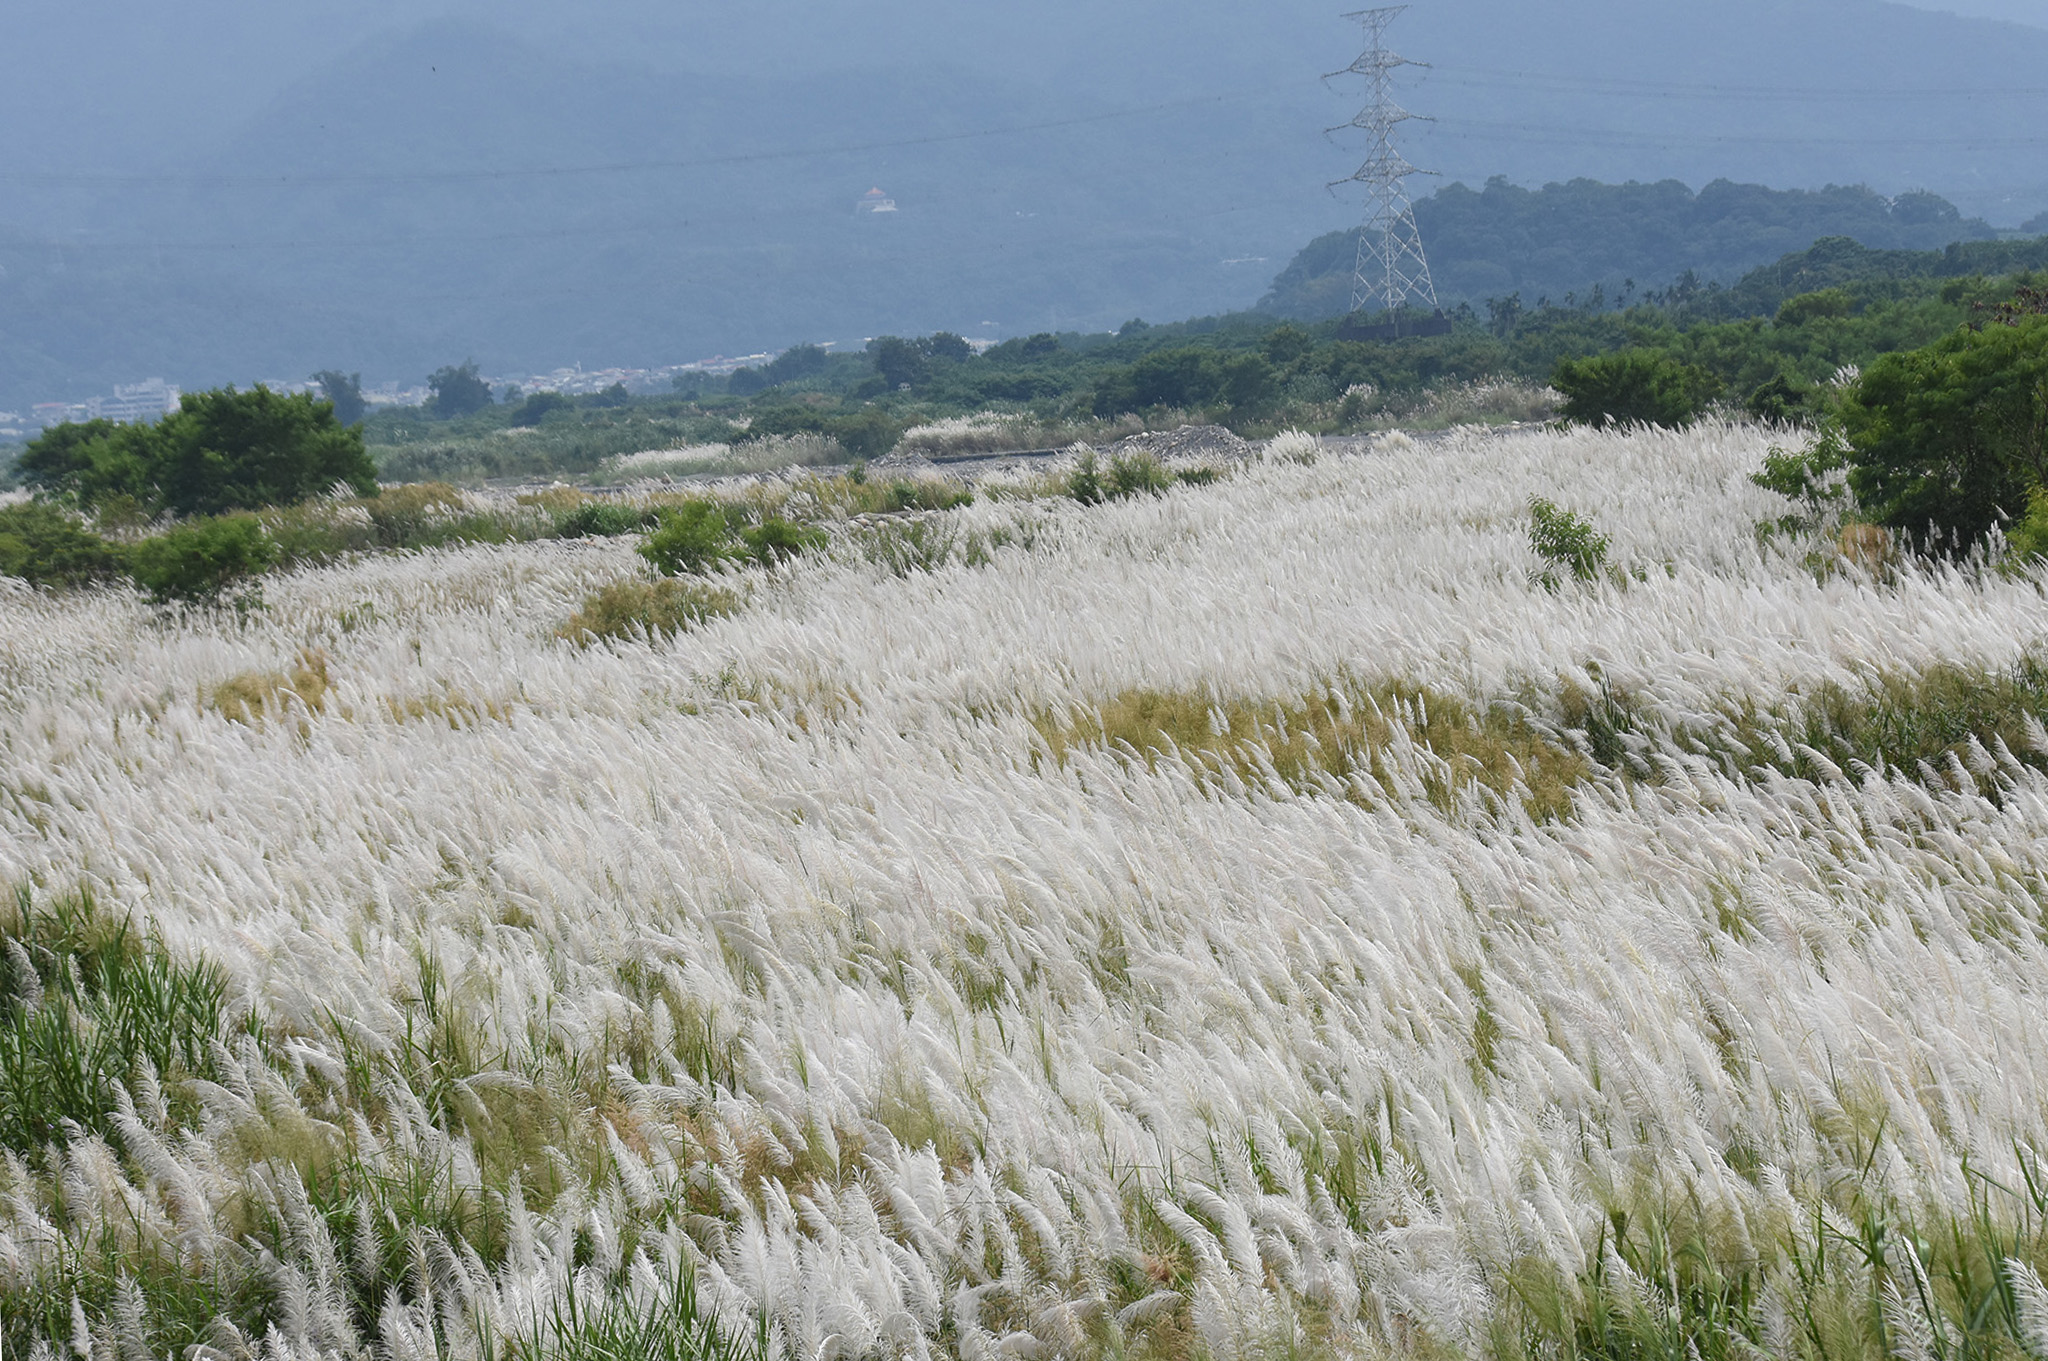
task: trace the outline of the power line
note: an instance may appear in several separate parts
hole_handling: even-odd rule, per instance
[[[2018,137],[1974,136],[1933,138],[1772,136],[1744,133],[1666,133],[1537,124],[1525,121],[1503,122],[1448,117],[1431,121],[1447,131],[1436,134],[1457,140],[1550,141],[1565,138],[1583,145],[1598,144],[1622,146],[1717,145],[1804,147],[2015,150],[2048,147],[2048,135]]]
[[[1433,80],[1471,86],[1490,86],[1505,82],[1549,87],[1560,91],[1667,100],[1724,99],[1748,102],[1832,102],[1894,104],[1903,100],[1977,98],[1996,99],[2048,97],[2048,87],[2001,87],[1981,86],[1954,87],[1866,88],[1726,85],[1717,83],[1696,84],[1611,77],[1589,77],[1543,72],[1497,70],[1466,67],[1434,68]]]
[[[839,156],[964,142],[1084,126],[1194,108],[1293,90],[1292,83],[1036,122],[909,138],[667,160],[490,170],[317,173],[286,172],[266,175],[242,175],[200,172],[170,174],[76,173],[0,170],[0,182],[60,185],[163,185],[276,187],[396,183],[467,183],[558,178],[698,169]]]

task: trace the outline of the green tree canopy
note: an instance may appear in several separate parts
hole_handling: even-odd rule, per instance
[[[1260,353],[1231,354],[1204,347],[1189,346],[1153,352],[1126,369],[1106,375],[1097,386],[1093,404],[1098,415],[1109,416],[1156,407],[1183,408],[1227,407],[1239,411],[1255,410],[1271,400],[1278,380],[1274,366]]]
[[[1849,481],[1862,506],[1882,523],[1956,552],[1965,549],[1994,528],[2002,517],[2026,514],[2030,494],[2048,480],[2048,316],[2024,316],[1979,330],[1963,329],[1921,349],[1887,355],[1870,365],[1844,405],[1841,420],[1855,455]]]
[[[178,410],[153,425],[118,425],[103,421],[57,427],[29,445],[19,462],[24,480],[39,492],[93,508],[126,496],[147,512],[197,515],[296,503],[343,483],[363,496],[376,493],[376,473],[358,427],[343,427],[330,404],[306,394],[289,396],[259,386],[244,393],[231,388],[185,395]]]
[[[313,374],[310,380],[319,384],[327,401],[334,407],[336,419],[344,426],[353,426],[362,421],[367,412],[367,404],[361,392],[360,373],[345,374],[337,370],[327,370]]]
[[[1571,421],[1596,427],[1637,422],[1670,427],[1684,426],[1697,418],[1721,386],[1711,374],[1659,352],[1637,349],[1559,363],[1551,382],[1566,398],[1561,411]]]
[[[827,351],[818,345],[805,344],[796,346],[784,352],[766,366],[761,372],[771,386],[791,382],[818,375],[826,368],[829,357]]]
[[[490,386],[481,378],[478,367],[473,359],[459,366],[443,366],[428,377],[428,385],[432,394],[428,405],[435,415],[445,418],[454,418],[473,414],[494,404]]]

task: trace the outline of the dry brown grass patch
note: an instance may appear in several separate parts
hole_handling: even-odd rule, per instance
[[[1516,792],[1532,817],[1550,821],[1570,814],[1574,790],[1594,773],[1592,763],[1537,730],[1520,711],[1504,706],[1480,709],[1454,696],[1402,683],[1364,685],[1346,681],[1297,700],[1220,700],[1199,692],[1125,691],[1096,708],[1038,715],[1035,724],[1059,762],[1076,746],[1127,750],[1151,764],[1176,756],[1210,773],[1229,773],[1251,786],[1275,777],[1297,792],[1325,790],[1331,780],[1349,783],[1355,795],[1362,780],[1390,793],[1399,781],[1406,747],[1422,759],[1413,766],[1432,802],[1448,808],[1465,788],[1477,785],[1502,798]]]
[[[1838,541],[1838,550],[1842,558],[1857,567],[1873,573],[1882,572],[1892,565],[1895,551],[1892,536],[1881,526],[1869,524],[1849,524],[1842,528]]]
[[[582,490],[562,485],[517,495],[515,499],[517,505],[537,508],[551,515],[565,514],[578,508],[592,498]]]
[[[586,647],[600,640],[663,639],[682,633],[711,619],[735,613],[743,603],[742,595],[732,589],[710,584],[667,578],[655,581],[628,579],[615,582],[587,595],[582,607],[557,631],[559,636]]]
[[[231,721],[253,726],[268,716],[290,713],[295,704],[303,715],[324,714],[331,683],[328,658],[322,649],[304,648],[288,672],[248,672],[231,678],[211,688],[205,695],[206,704]]]
[[[384,706],[393,721],[401,723],[434,719],[446,722],[452,728],[472,727],[485,720],[507,721],[511,716],[511,706],[502,702],[475,699],[461,691],[451,688],[439,694],[404,698],[386,697]]]

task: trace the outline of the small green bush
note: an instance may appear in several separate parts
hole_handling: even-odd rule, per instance
[[[1848,507],[1849,492],[1842,476],[1853,455],[1838,425],[1829,422],[1806,448],[1795,452],[1772,446],[1767,452],[1763,469],[1751,477],[1753,483],[1799,504],[1800,508],[1764,528],[1781,533],[1813,533],[1837,524]]]
[[[129,554],[131,575],[159,603],[215,600],[231,588],[258,575],[275,561],[279,550],[254,515],[235,515],[193,522],[134,545]]]
[[[571,539],[597,537],[619,537],[644,531],[660,522],[656,513],[645,508],[614,502],[587,501],[555,515],[553,521],[552,538]]]
[[[728,562],[747,561],[771,567],[823,546],[830,540],[825,531],[773,515],[748,528],[743,526],[741,510],[699,498],[661,511],[659,525],[640,546],[639,552],[666,575],[705,574]]]
[[[848,497],[849,508],[862,513],[906,513],[918,511],[941,511],[972,504],[975,495],[963,486],[943,480],[927,478],[914,481],[898,480],[883,484],[867,481],[847,484],[853,489]]]
[[[1172,486],[1174,479],[1155,456],[1145,452],[1137,452],[1116,457],[1111,461],[1105,490],[1109,499],[1121,499],[1142,494],[1158,494]]]
[[[659,524],[637,550],[664,575],[705,574],[741,555],[727,508],[709,500],[690,500],[659,512]]]
[[[1074,500],[1084,505],[1101,504],[1105,499],[1105,485],[1095,456],[1092,451],[1082,456],[1078,464],[1067,480],[1067,494]]]
[[[125,564],[119,548],[87,530],[75,517],[47,504],[33,502],[0,508],[0,575],[16,576],[34,584],[75,587],[120,576]]]
[[[1530,524],[1529,539],[1531,548],[1547,565],[1538,579],[1554,589],[1558,581],[1558,569],[1568,570],[1574,578],[1582,582],[1596,579],[1605,566],[1610,541],[1590,521],[1543,498],[1534,498],[1529,505]]]
[[[756,526],[742,531],[741,538],[746,547],[746,555],[761,566],[773,566],[823,547],[830,539],[825,532],[814,527],[801,525],[781,517],[769,517]]]
[[[1567,398],[1561,409],[1566,420],[1598,428],[1619,424],[1640,423],[1677,428],[1695,422],[1720,390],[1720,381],[1706,371],[1683,363],[1662,352],[1637,349],[1559,363],[1550,383]]]

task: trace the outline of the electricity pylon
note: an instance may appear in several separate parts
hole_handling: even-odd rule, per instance
[[[1346,126],[1366,131],[1372,138],[1368,159],[1354,175],[1333,185],[1357,182],[1368,187],[1368,208],[1360,236],[1353,286],[1352,307],[1354,314],[1375,302],[1393,319],[1411,299],[1436,310],[1438,301],[1405,182],[1410,176],[1422,173],[1402,156],[1395,143],[1398,126],[1419,116],[1404,110],[1394,99],[1392,74],[1403,66],[1418,65],[1388,51],[1385,40],[1386,28],[1409,6],[1403,5],[1365,10],[1344,16],[1363,23],[1369,40],[1368,50],[1348,69],[1329,78],[1353,73],[1368,79],[1371,104]]]

